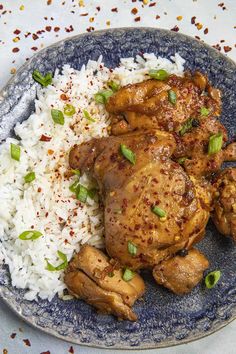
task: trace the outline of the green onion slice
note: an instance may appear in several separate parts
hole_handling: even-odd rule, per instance
[[[169,102],[173,104],[174,105],[175,105],[177,100],[177,96],[175,92],[176,91],[170,90],[168,92],[168,98]]]
[[[121,152],[124,157],[134,165],[136,162],[136,156],[134,152],[132,150],[128,149],[126,145],[122,144],[121,143],[120,148]]]
[[[128,268],[125,268],[125,269],[123,273],[123,277],[122,275],[123,280],[127,282],[133,279],[133,278],[135,274],[133,271]]]
[[[87,110],[83,110],[84,117],[89,121],[91,122],[95,122],[97,121],[93,118],[91,116]]]
[[[30,172],[24,177],[25,183],[30,183],[35,180],[36,176],[35,178],[35,172]]]
[[[69,116],[73,116],[74,115],[76,111],[74,106],[70,104],[67,104],[65,105],[63,110],[65,115]]]
[[[207,116],[209,114],[210,110],[205,107],[201,107],[200,112],[201,116]]]
[[[71,168],[71,172],[75,175],[80,176],[81,174],[80,170],[72,169]]]
[[[153,69],[149,71],[149,75],[150,77],[155,79],[158,80],[162,81],[167,79],[169,75],[164,69],[157,70]]]
[[[38,70],[34,70],[32,76],[35,81],[39,83],[43,86],[45,87],[51,84],[52,82],[52,73],[47,73],[44,77]]]
[[[88,194],[89,198],[94,199],[96,197],[97,193],[97,189],[95,188],[90,188],[92,189],[88,190]]]
[[[167,215],[167,214],[164,210],[157,206],[153,206],[151,210],[152,210],[153,213],[160,217],[160,218],[168,216]]]
[[[20,161],[21,150],[19,145],[18,145],[11,143],[10,148],[11,158],[17,161]]]
[[[189,118],[183,125],[180,130],[179,133],[182,136],[192,128],[192,125],[194,118]]]
[[[205,284],[208,289],[210,289],[214,287],[217,283],[219,280],[221,276],[221,273],[218,269],[217,271],[213,271],[207,274],[207,276],[205,278]]]
[[[69,188],[69,189],[72,193],[76,193],[78,188],[80,185],[79,180],[75,181]]]
[[[120,87],[118,83],[117,85],[117,83],[113,81],[109,81],[107,84],[109,88],[112,88],[110,89],[114,92],[118,91]]]
[[[62,112],[62,111],[55,109],[51,109],[51,116],[54,122],[54,123],[62,125],[64,125],[64,116]]]
[[[88,189],[82,185],[81,184],[77,187],[76,194],[76,198],[80,201],[84,203],[86,202],[88,195]]]
[[[109,98],[109,97],[113,95],[113,91],[111,90],[102,90],[104,91],[100,91],[94,95],[94,96],[96,103],[106,104]]]
[[[177,162],[181,165],[185,164],[183,163],[189,158],[185,157],[182,157],[178,159]]]
[[[19,239],[24,240],[35,240],[42,236],[42,233],[38,231],[34,230],[23,231],[19,236]]]
[[[130,255],[135,256],[137,253],[137,246],[135,244],[130,241],[128,241],[128,250],[129,254],[132,254]]]
[[[47,265],[46,269],[50,271],[56,271],[63,270],[67,267],[68,263],[66,255],[60,251],[57,251],[58,257],[64,262],[58,265],[59,266],[53,266],[51,263],[50,264],[46,258]]]
[[[216,153],[220,151],[222,147],[223,143],[223,135],[220,131],[220,133],[212,135],[209,140],[208,147],[208,154],[211,155]]]

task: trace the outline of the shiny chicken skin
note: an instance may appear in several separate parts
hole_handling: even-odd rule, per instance
[[[184,171],[181,166],[170,159],[172,154],[176,147],[175,140],[171,134],[159,131],[150,131],[143,134],[139,132],[117,137],[112,137],[92,140],[79,146],[74,146],[70,153],[69,161],[72,168],[83,171],[91,171],[98,183],[104,206],[105,239],[106,247],[109,256],[117,260],[122,264],[133,269],[150,268],[184,248],[189,248],[203,237],[206,224],[209,217],[209,200],[204,188],[194,184]],[[132,164],[120,153],[120,144],[124,144],[136,154],[136,164]],[[163,209],[167,214],[165,218],[161,218],[152,211],[153,206],[157,206]],[[130,242],[137,247],[137,253],[133,255],[129,253],[128,246]]]
[[[203,272],[209,267],[209,263],[205,256],[195,249],[192,249],[182,255],[177,255],[172,258],[163,261],[159,264],[154,267],[153,271],[153,275],[157,283],[167,288],[173,292],[178,295],[183,295],[190,292],[203,278]]]
[[[221,109],[221,102],[220,91],[210,86],[206,77],[198,72],[193,75],[187,74],[183,77],[171,75],[164,81],[152,79],[123,87],[109,99],[106,105],[106,110],[111,114],[112,120],[112,134],[117,135],[126,133],[132,130],[141,129],[159,129],[172,132],[178,131],[188,118],[198,116],[202,107],[207,107],[213,116],[219,116]],[[174,93],[175,100],[171,99]]]
[[[217,177],[213,185],[214,189],[213,209],[212,218],[216,226],[220,233],[226,236],[231,236],[236,243],[236,167],[223,170]]]
[[[64,280],[71,294],[78,298],[82,299],[94,306],[101,312],[109,314],[110,313],[114,314],[119,318],[134,321],[138,318],[131,308],[135,301],[143,295],[145,288],[142,278],[136,273],[132,279],[128,282],[124,281],[122,277],[123,272],[120,266],[113,260],[109,260],[105,254],[99,250],[89,245],[86,245],[81,248],[80,252],[76,254],[70,263],[65,275]]]

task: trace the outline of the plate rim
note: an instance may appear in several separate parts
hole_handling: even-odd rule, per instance
[[[213,328],[206,332],[202,332],[201,334],[193,335],[190,337],[179,340],[173,340],[147,344],[136,346],[121,346],[117,344],[110,346],[106,346],[103,344],[83,343],[79,338],[72,338],[68,335],[64,336],[49,328],[45,328],[35,323],[16,309],[12,303],[8,301],[7,297],[2,294],[2,289],[6,287],[0,285],[0,300],[15,314],[29,325],[41,331],[42,332],[67,342],[83,346],[106,349],[124,350],[137,350],[152,349],[165,348],[190,343],[203,338],[207,337],[225,327],[236,319],[236,314],[225,320],[220,324],[215,324]],[[74,40],[88,36],[95,36],[118,31],[129,32],[136,30],[153,31],[151,32],[163,33],[174,37],[177,36],[196,43],[204,48],[205,46],[214,55],[219,57],[224,60],[228,61],[229,64],[236,67],[236,61],[235,61],[208,44],[200,41],[189,35],[179,32],[177,33],[167,29],[151,27],[135,27],[118,27],[114,28],[97,30],[89,33],[85,32],[65,38],[43,48],[36,53],[18,69],[15,75],[10,78],[0,90],[0,103],[4,102],[6,93],[11,85],[14,84],[15,78],[22,73],[26,67],[37,57],[49,49],[58,47],[65,42]]]

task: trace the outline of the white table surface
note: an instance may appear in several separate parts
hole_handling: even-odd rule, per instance
[[[96,30],[107,28],[130,26],[146,26],[171,29],[177,26],[178,31],[205,41],[208,44],[217,46],[222,52],[236,61],[236,0],[225,0],[224,3],[218,0],[154,0],[145,2],[128,0],[107,0],[83,1],[85,6],[81,6],[82,1],[76,0],[52,0],[49,6],[50,1],[44,0],[14,0],[8,1],[0,0],[0,89],[24,62],[40,49],[66,37],[85,32],[88,28],[92,27]],[[4,304],[0,302],[0,354],[6,348],[9,354],[38,354],[49,351],[53,354],[65,354],[70,352],[71,344],[54,338],[34,329],[17,318]],[[165,349],[157,350],[159,354],[236,354],[236,320],[222,330],[210,336],[186,345]],[[95,354],[103,352],[108,353],[115,352],[109,349],[105,350],[73,345],[74,353]],[[156,350],[138,351],[146,354],[157,352]],[[25,345],[23,339],[29,339],[31,346]],[[133,8],[138,10],[137,14],[130,13]],[[10,337],[12,333],[17,333],[14,339]],[[190,20],[196,15],[195,24]],[[15,30],[20,30],[19,34],[14,34]],[[125,351],[116,351],[116,353],[125,353]],[[72,30],[68,32],[70,25]],[[87,16],[80,16],[87,13]]]

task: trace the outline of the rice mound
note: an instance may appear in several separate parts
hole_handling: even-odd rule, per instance
[[[27,290],[24,296],[26,300],[51,299],[57,294],[62,297],[66,287],[63,281],[63,271],[50,271],[46,269],[46,259],[52,264],[57,265],[61,262],[57,255],[58,250],[64,253],[69,261],[75,251],[79,251],[80,245],[88,243],[99,248],[104,246],[103,214],[97,201],[89,198],[85,204],[78,201],[68,187],[79,177],[75,176],[69,178],[64,175],[68,168],[68,152],[75,143],[79,144],[94,137],[108,136],[109,117],[103,105],[95,103],[94,94],[106,87],[107,81],[114,80],[122,86],[132,83],[140,82],[148,78],[147,74],[150,69],[164,69],[168,72],[183,76],[184,64],[184,59],[177,54],[170,60],[146,53],[142,56],[121,59],[118,67],[112,70],[104,66],[101,56],[97,61],[90,61],[78,71],[65,64],[61,72],[56,70],[52,84],[45,88],[39,88],[35,102],[35,112],[25,121],[15,126],[15,134],[19,139],[8,138],[0,147],[0,263],[8,264],[13,286]],[[64,125],[55,124],[51,117],[51,108],[62,110],[66,103],[72,104],[76,109],[76,113],[71,117],[66,116]],[[36,240],[20,240],[19,235],[26,230],[38,230],[44,235]],[[12,159],[10,153],[10,143],[19,144],[21,148],[21,157],[19,162]],[[90,176],[84,174],[80,179],[81,184],[90,187],[95,184]],[[35,171],[36,179],[30,183],[25,183],[24,176],[31,171]],[[85,118],[83,112],[85,108],[97,122],[90,122]],[[52,137],[49,142],[39,141],[42,136]]]

